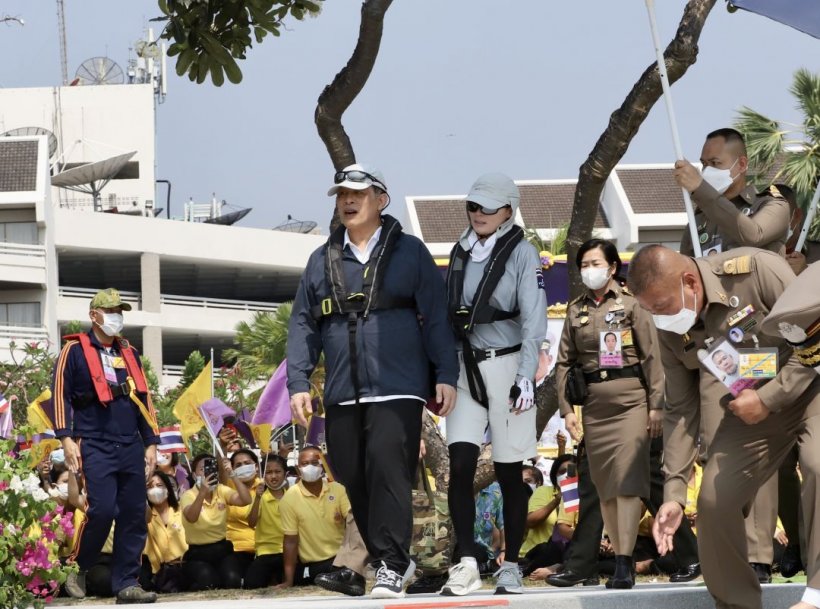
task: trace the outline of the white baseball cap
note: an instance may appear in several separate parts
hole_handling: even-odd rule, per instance
[[[328,191],[328,196],[335,196],[340,189],[361,190],[365,190],[371,186],[375,186],[387,192],[386,184],[382,173],[374,166],[367,164],[361,164],[357,163],[348,166],[334,175],[334,184]]]

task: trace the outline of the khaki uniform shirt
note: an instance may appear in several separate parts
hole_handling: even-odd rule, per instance
[[[696,205],[695,219],[700,242],[704,256],[708,255],[710,249],[720,246],[722,252],[735,248],[745,246],[769,250],[784,255],[791,214],[788,203],[773,186],[759,195],[753,186],[748,186],[737,196],[731,200],[721,195],[711,186],[704,181],[692,194],[692,199]],[[694,256],[690,233],[688,226],[681,239],[680,251],[683,255]]]
[[[705,295],[705,306],[693,328],[684,336],[666,331],[658,331],[666,380],[666,407],[664,421],[664,442],[665,500],[686,504],[687,485],[697,454],[697,441],[701,426],[705,436],[714,433],[724,416],[734,416],[725,409],[733,397],[729,390],[719,379],[700,364],[698,352],[721,338],[736,349],[754,349],[756,336],[760,348],[774,347],[778,350],[777,374],[775,378],[759,381],[755,388],[762,402],[773,414],[796,403],[818,375],[813,370],[800,366],[787,341],[760,333],[760,324],[784,289],[795,277],[785,259],[773,253],[750,248],[740,248],[730,252],[695,260],[702,279]],[[735,322],[732,316],[752,305],[753,312]],[[728,339],[731,331],[738,339],[737,329],[743,333],[740,341]]]
[[[565,390],[568,370],[577,363],[581,364],[584,372],[589,373],[599,369],[600,340],[601,332],[610,331],[621,331],[623,366],[629,367],[640,363],[648,389],[647,401],[650,409],[663,409],[664,380],[656,330],[651,315],[640,307],[637,301],[627,288],[614,283],[613,287],[605,294],[601,302],[597,304],[593,293],[589,290],[569,305],[559,346],[556,367],[560,411],[562,416],[572,412],[572,406],[566,399]]]

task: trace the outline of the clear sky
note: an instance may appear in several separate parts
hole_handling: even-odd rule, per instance
[[[654,57],[645,5],[641,0],[520,0],[514,3],[483,0],[395,0],[387,15],[381,52],[369,82],[344,119],[359,160],[376,163],[385,175],[394,202],[391,211],[403,219],[405,195],[465,194],[475,177],[486,171],[502,171],[517,179],[572,178],[634,82]],[[312,121],[317,96],[347,60],[357,41],[360,0],[328,0],[320,18],[290,23],[290,30],[255,47],[241,66],[245,76],[241,85],[195,85],[171,72],[166,103],[158,107],[158,177],[173,181],[173,210],[178,215],[188,198],[207,201],[213,192],[230,203],[255,208],[242,225],[273,228],[289,214],[327,225],[333,203],[326,195],[334,171]],[[776,118],[794,121],[800,117],[787,90],[796,68],[818,69],[820,41],[765,18],[741,11],[731,15],[719,0],[702,33],[699,60],[673,89],[682,142],[686,155],[697,160],[705,133],[730,123],[737,108],[744,104]],[[0,26],[0,87],[52,86],[60,83],[56,4],[53,0],[4,0],[0,13],[23,17],[27,24]],[[141,36],[148,19],[159,15],[155,0],[65,0],[70,75],[85,58],[107,54],[125,68],[129,47]],[[623,162],[665,162],[675,159],[664,108],[659,102],[632,143]],[[663,46],[671,40],[683,11],[684,0],[658,0],[657,12]]]

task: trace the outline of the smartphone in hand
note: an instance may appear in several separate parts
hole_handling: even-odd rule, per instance
[[[212,457],[209,457],[204,460],[203,466],[205,483],[212,489],[216,487],[218,483],[218,467],[216,459]]]

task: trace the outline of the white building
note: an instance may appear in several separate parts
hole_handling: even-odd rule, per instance
[[[682,194],[672,179],[672,164],[647,164],[643,165],[620,165],[612,172],[604,186],[594,226],[596,236],[614,241],[621,251],[629,251],[650,243],[660,243],[677,249],[687,221]],[[447,257],[454,243],[468,223],[464,203],[466,195],[446,195],[442,196],[407,196],[406,202],[409,219],[408,231],[424,241],[434,257]],[[550,240],[559,229],[570,222],[577,179],[554,180],[515,180],[522,196],[516,222],[526,228],[535,229],[541,238]]]
[[[73,320],[87,322],[89,298],[99,289],[115,286],[134,307],[125,317],[125,335],[163,372],[162,383],[170,386],[190,351],[215,349],[218,364],[221,350],[232,345],[237,323],[250,320],[255,311],[274,311],[278,303],[292,299],[309,254],[324,241],[323,236],[155,218],[154,90],[150,84],[25,89],[0,89],[0,130],[35,133],[38,127],[54,134],[0,137],[0,358],[8,360],[10,343],[48,341],[53,349],[59,348],[61,327]],[[51,186],[50,179],[62,172],[132,151],[137,152],[101,191],[100,208],[120,213],[93,212],[92,197]]]

